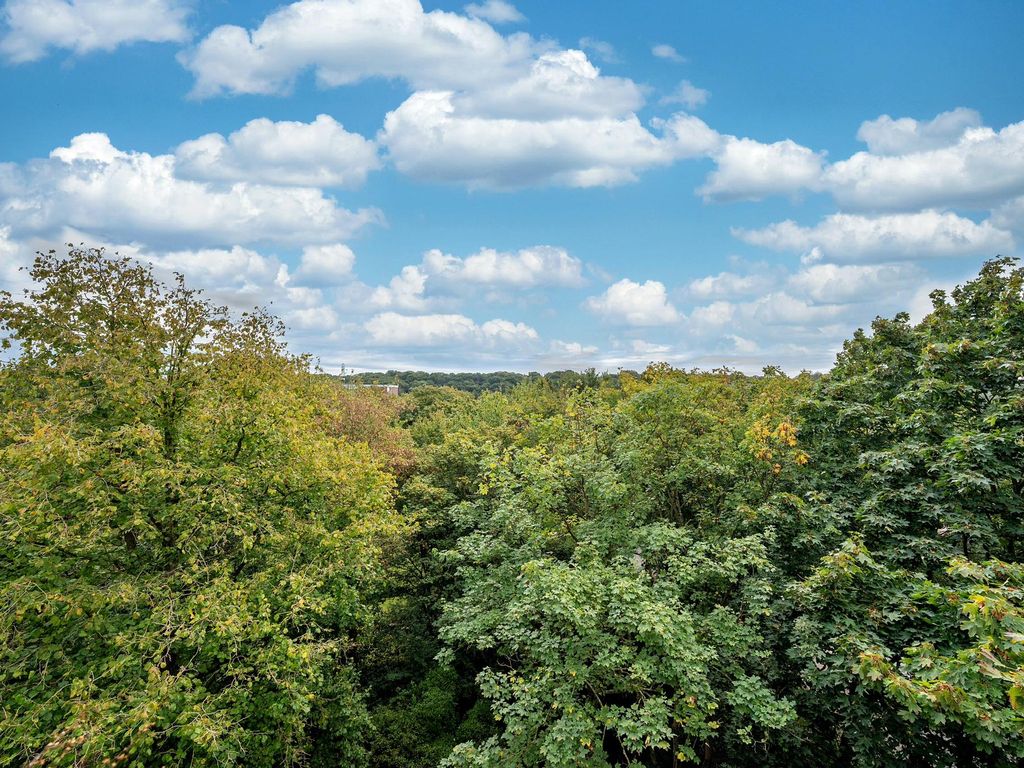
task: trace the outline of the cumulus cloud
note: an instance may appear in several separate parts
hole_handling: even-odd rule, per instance
[[[734,349],[737,353],[744,354],[755,354],[760,348],[759,344],[755,341],[733,334],[730,334],[725,337],[733,342]]]
[[[306,282],[310,282],[322,285],[336,285],[350,279],[355,261],[355,256],[350,247],[344,244],[335,244],[306,246],[302,252],[299,269],[296,276]]]
[[[648,280],[641,284],[628,279],[622,279],[612,285],[601,295],[589,297],[584,306],[590,311],[612,322],[635,326],[652,326],[672,324],[680,320],[681,315],[668,299],[666,288],[662,282]]]
[[[720,144],[720,136],[697,119],[681,114],[643,125],[636,115],[645,102],[643,89],[630,79],[603,75],[582,50],[560,49],[552,41],[538,41],[523,33],[503,36],[486,22],[509,18],[514,8],[498,1],[467,6],[470,16],[438,10],[425,12],[417,0],[299,0],[268,15],[254,30],[221,25],[180,59],[196,75],[194,93],[200,97],[225,93],[283,93],[303,70],[312,69],[322,86],[339,86],[374,77],[402,79],[415,90],[404,103],[388,114],[378,140],[397,170],[419,180],[460,183],[472,188],[511,189],[540,185],[585,187],[614,185],[634,181],[642,171],[689,157],[702,157]],[[189,167],[204,178],[251,165],[229,158],[241,138],[212,135],[189,145]],[[706,92],[686,83],[675,96],[691,108],[706,100]],[[581,44],[603,56],[613,55],[606,43],[584,39]],[[293,173],[295,163],[287,163],[285,173]],[[299,172],[302,184],[312,180]]]
[[[644,102],[639,88],[629,79],[603,77],[581,51],[562,51],[540,55],[522,76],[492,87],[468,92],[442,91],[418,91],[387,115],[379,139],[398,170],[419,180],[467,184],[470,188],[511,189],[537,185],[608,186],[634,180],[640,170],[669,163],[686,152],[686,125],[681,121],[665,123],[661,135],[656,135],[642,125],[633,111]]]
[[[579,187],[611,186],[635,181],[641,172],[689,158],[711,157],[718,165],[699,192],[708,200],[749,200],[822,188],[823,155],[789,140],[767,143],[720,134],[684,112],[643,125],[636,115],[645,102],[643,89],[630,79],[603,75],[582,50],[560,49],[551,41],[538,41],[523,33],[503,36],[486,22],[511,20],[518,12],[506,2],[483,2],[467,6],[467,15],[437,10],[425,12],[417,0],[299,0],[268,15],[255,30],[219,26],[181,59],[196,76],[195,94],[286,92],[300,72],[312,68],[322,86],[339,86],[374,77],[404,79],[415,91],[387,116],[377,139],[398,171],[422,181],[460,183],[472,188],[509,189],[549,185]],[[275,124],[262,122],[226,139],[214,133],[181,147],[182,166],[202,178],[221,178],[253,167],[248,158],[260,146],[288,146],[287,138]],[[375,156],[363,139],[346,134],[336,124],[330,127],[347,148],[308,168],[298,161],[254,157],[276,183],[351,183],[357,183],[374,164]],[[695,109],[707,101],[709,92],[685,80],[661,102]],[[584,38],[579,45],[607,59],[615,54],[608,43]],[[651,49],[655,56],[675,61],[684,60],[669,44],[658,44]],[[241,147],[246,130],[255,136],[248,149]],[[865,135],[880,135],[882,128],[865,127]],[[353,169],[343,161],[354,153],[357,158]]]
[[[552,340],[549,346],[549,354],[562,359],[580,359],[597,353],[598,347],[591,345],[585,345],[578,342],[567,342],[560,340]]]
[[[557,185],[578,187],[611,186],[635,180],[643,169],[670,164],[679,158],[701,156],[718,141],[717,134],[696,118],[683,115],[656,124],[662,135],[650,133],[634,114],[621,118],[566,118],[541,121],[459,115],[451,92],[417,92],[387,116],[380,139],[398,170],[420,180],[464,183],[472,188],[513,189],[537,185]]]
[[[226,186],[184,179],[177,176],[175,156],[119,151],[102,132],[75,136],[69,146],[55,149],[50,158],[8,168],[4,182],[0,182],[0,225],[8,225],[16,236],[51,234],[67,225],[115,242],[136,241],[157,247],[235,245],[267,242],[298,245],[336,242],[346,239],[367,225],[382,220],[377,209],[345,210],[319,189],[308,187],[284,187],[239,181]]]
[[[0,12],[4,33],[0,40],[0,53],[13,63],[30,62],[44,57],[52,48],[67,49],[79,55],[98,50],[110,51],[122,45],[137,42],[182,42],[189,38],[187,22],[191,4],[177,0],[8,0]]]
[[[656,44],[652,47],[651,52],[655,57],[677,63],[685,63],[686,59],[672,46],[668,44]]]
[[[857,327],[869,322],[877,311],[886,311],[894,306],[891,292],[871,304],[830,300],[829,296],[821,296],[826,301],[818,301],[802,293],[802,285],[792,285],[778,288],[744,301],[720,300],[692,308],[681,328],[694,352],[680,362],[703,366],[735,366],[748,371],[756,371],[766,364],[778,364],[791,371],[807,368],[821,370],[828,367],[845,339]]]
[[[707,153],[717,164],[698,192],[710,201],[757,200],[776,194],[793,196],[805,191],[829,193],[844,210],[885,211],[913,211],[959,207],[989,209],[1024,193],[1024,122],[1009,125],[998,131],[980,125],[981,117],[973,110],[958,108],[928,121],[884,116],[862,124],[857,136],[868,144],[869,149],[832,164],[825,162],[825,153],[812,150],[788,139],[772,143],[725,135]]]
[[[162,252],[121,245],[109,249],[150,263],[167,273],[176,272],[184,274],[190,283],[209,291],[216,300],[233,307],[245,309],[280,297],[280,290],[288,284],[287,269],[276,257],[261,254],[255,250],[236,245],[230,248],[207,248],[175,250]],[[309,305],[308,298],[301,303]]]
[[[733,303],[722,300],[694,308],[690,313],[689,319],[692,324],[704,326],[723,326],[731,323],[734,317],[735,307]]]
[[[831,214],[812,227],[803,227],[789,220],[760,229],[734,229],[733,234],[745,242],[780,251],[789,251],[809,254],[809,261],[824,259],[832,261],[895,260],[993,254],[1013,248],[1013,239],[1010,233],[995,227],[989,220],[978,223],[950,212],[928,210],[917,213],[866,216],[850,214]]]
[[[759,264],[750,265],[750,272],[744,272],[742,263],[734,270],[693,280],[684,294],[698,301],[697,306],[686,306],[686,321],[678,326],[678,332],[685,334],[690,348],[698,351],[686,361],[696,365],[735,365],[749,371],[767,363],[780,364],[788,370],[826,369],[855,329],[867,326],[876,315],[888,316],[909,309],[923,315],[928,293],[935,287],[951,284],[930,275],[924,262],[907,260],[897,253],[888,263],[872,257],[873,263],[806,263],[790,271],[780,265],[770,270]]]
[[[1024,193],[1024,122],[1011,124],[998,131],[985,127],[973,127],[967,124],[973,118],[973,113],[946,120],[964,128],[954,142],[950,143],[951,131],[932,129],[925,140],[914,134],[908,139],[889,135],[881,142],[883,150],[904,149],[904,154],[880,154],[861,152],[828,168],[823,181],[843,207],[872,210],[913,210],[922,208],[959,206],[985,208]],[[875,135],[870,141],[878,149],[881,140]]]
[[[370,304],[375,307],[382,308],[396,308],[415,311],[425,310],[428,306],[428,302],[424,295],[426,287],[427,276],[419,266],[409,265],[402,268],[399,274],[392,278],[387,286],[378,286],[372,293],[370,297]]]
[[[879,155],[899,155],[951,146],[959,140],[968,129],[981,127],[981,117],[976,110],[960,107],[940,114],[930,121],[920,121],[907,117],[895,119],[887,115],[862,123],[856,137],[867,144],[870,152]]]
[[[1019,234],[1024,235],[1024,195],[1007,201],[1003,203],[994,209],[992,219],[993,223],[997,226],[1009,229]]]
[[[420,264],[405,266],[387,285],[374,288],[369,303],[378,308],[397,308],[420,311],[435,303],[448,303],[453,294],[467,295],[471,291],[485,290],[489,299],[499,297],[502,290],[519,290],[543,287],[577,287],[583,285],[582,262],[569,254],[562,248],[542,245],[511,252],[503,252],[486,247],[462,259],[435,248],[425,253]]]
[[[590,118],[625,115],[639,109],[644,100],[641,90],[633,81],[625,78],[603,76],[598,68],[591,63],[584,52],[579,50],[565,50],[540,54],[532,63],[528,72],[518,78],[482,89],[454,94],[452,100],[455,111],[462,115],[492,118],[505,117],[527,120],[540,120],[571,117]]]
[[[29,281],[22,267],[27,266],[30,261],[29,256],[30,250],[19,243],[11,239],[9,227],[0,226],[0,288],[10,291],[15,291],[27,286]]]
[[[674,365],[685,366],[690,358],[686,352],[675,349],[672,345],[638,339],[630,339],[626,340],[613,338],[610,342],[610,348],[604,351],[596,360],[598,366],[608,369],[642,370],[652,362],[667,362]]]
[[[862,124],[857,136],[868,144],[869,150],[831,164],[825,162],[825,153],[811,150],[788,139],[770,144],[751,139],[722,136],[719,145],[708,153],[717,166],[698,191],[706,198],[720,201],[759,200],[772,194],[796,195],[804,191],[829,193],[844,210],[885,211],[913,211],[959,207],[989,209],[1024,193],[1024,122],[1011,124],[998,131],[980,125],[981,117],[973,110],[958,108],[928,121],[884,116]]]
[[[76,135],[67,147],[58,147],[50,152],[50,157],[60,160],[67,164],[71,164],[78,160],[89,161],[105,164],[111,164],[118,160],[127,158],[128,154],[114,147],[105,133],[94,132]]]
[[[844,315],[848,310],[843,305],[834,303],[817,303],[804,297],[794,295],[785,291],[779,291],[762,296],[738,308],[737,312],[745,317],[744,327],[773,325],[794,326],[803,329],[819,329],[829,322],[833,322]]]
[[[666,355],[670,353],[672,349],[670,345],[650,342],[640,339],[634,339],[630,341],[629,348],[635,353],[641,355]]]
[[[298,285],[290,273],[288,264],[276,255],[245,247],[155,250],[130,243],[107,242],[77,230],[63,229],[60,238],[68,242],[82,242],[150,264],[161,279],[168,280],[173,272],[183,273],[191,287],[202,289],[212,301],[236,311],[245,311],[257,306],[267,306],[287,324],[290,338],[304,351],[322,348],[325,339],[339,327],[341,319],[326,284],[312,285]]]
[[[704,198],[724,201],[737,200],[759,200],[774,194],[794,195],[803,190],[814,190],[820,186],[824,153],[813,151],[788,139],[768,144],[747,138],[726,137],[714,156],[717,166],[698,191]]]
[[[698,299],[723,298],[728,298],[752,294],[766,290],[772,283],[772,276],[761,273],[755,273],[742,275],[731,272],[722,272],[715,275],[710,275],[692,280],[687,287],[688,294]]]
[[[343,126],[328,115],[321,114],[311,123],[286,121],[274,122],[265,118],[254,119],[226,138],[218,133],[211,133],[183,143],[175,150],[176,167],[181,177],[208,180],[260,182],[281,185],[310,186],[357,186],[363,183],[368,173],[380,167],[376,144],[360,135],[346,131]]]
[[[497,287],[529,288],[542,285],[575,287],[583,284],[582,262],[562,248],[541,245],[512,252],[502,252],[489,248],[484,248],[462,259],[433,248],[424,255],[423,270],[427,274],[447,281]]]
[[[394,312],[384,312],[373,317],[366,322],[364,327],[373,343],[388,346],[432,347],[470,344],[485,347],[521,345],[538,340],[538,334],[533,328],[525,324],[499,319],[490,320],[480,324],[461,314],[402,315]]]
[[[195,75],[194,94],[287,92],[301,72],[313,70],[321,86],[340,86],[371,78],[401,79],[415,91],[388,116],[377,139],[399,171],[422,181],[461,183],[473,188],[510,189],[541,185],[584,187],[609,186],[635,181],[643,171],[689,158],[710,157],[717,165],[698,192],[710,201],[759,200],[774,194],[794,196],[806,191],[831,193],[843,209],[919,211],[923,208],[992,207],[1024,193],[1024,122],[994,132],[973,109],[957,108],[926,121],[885,115],[862,123],[858,135],[869,148],[835,164],[825,163],[825,154],[787,139],[771,142],[720,134],[684,113],[642,124],[636,114],[644,104],[644,90],[630,79],[603,75],[582,50],[567,50],[520,32],[504,36],[487,23],[512,20],[519,12],[501,0],[470,4],[466,15],[442,10],[425,11],[418,0],[298,0],[271,13],[253,30],[227,25],[216,28],[180,59]],[[357,184],[376,164],[370,145],[335,125],[329,127],[346,148],[310,165],[255,157],[273,182]],[[215,134],[188,145],[191,171],[207,179],[251,169],[241,135],[224,138]],[[663,101],[695,109],[707,100],[707,91],[685,81]],[[605,57],[613,55],[606,43],[584,38],[579,45]],[[660,43],[651,52],[665,60],[683,60],[671,45]],[[290,145],[283,134],[266,146]]]
[[[661,104],[680,104],[691,110],[695,109],[705,104],[710,97],[710,92],[694,85],[688,80],[682,80],[674,91],[661,99]]]
[[[837,303],[820,303],[785,290],[776,290],[744,302],[717,301],[693,308],[689,313],[685,328],[693,338],[702,339],[705,350],[715,342],[729,342],[727,348],[737,349],[734,337],[742,338],[748,348],[755,345],[766,350],[776,349],[785,344],[816,339],[814,346],[820,347],[822,339],[831,336],[838,341],[851,331],[849,318],[857,316],[848,305]]]
[[[512,4],[504,0],[486,0],[482,3],[472,3],[465,6],[465,10],[470,16],[488,21],[495,24],[505,24],[525,21],[525,16]]]
[[[876,265],[853,265],[815,264],[802,269],[788,278],[787,288],[820,303],[850,303],[871,301],[882,295],[921,281],[924,273],[917,266],[902,264]]]
[[[504,37],[482,19],[439,10],[425,12],[418,0],[299,0],[269,14],[255,30],[232,25],[217,26],[193,49],[182,54],[181,61],[195,76],[194,95],[202,97],[228,92],[268,94],[288,92],[299,73],[312,68],[321,86],[341,86],[373,77],[401,78],[416,88],[466,88],[486,83],[507,81],[527,68],[533,55],[545,47],[522,33]]]

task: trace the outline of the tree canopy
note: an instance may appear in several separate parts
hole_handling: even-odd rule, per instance
[[[856,332],[824,376],[678,370],[660,363],[639,372],[460,379],[390,372],[406,393],[397,398],[372,389],[348,389],[284,346],[281,325],[260,309],[238,316],[211,304],[179,278],[164,286],[147,267],[94,250],[74,249],[66,256],[39,255],[25,297],[0,296],[0,321],[9,349],[0,384],[0,765],[484,767],[853,766],[1024,766],[1024,271],[1012,259],[995,259],[952,294],[933,293],[933,311],[916,325],[905,313]]]

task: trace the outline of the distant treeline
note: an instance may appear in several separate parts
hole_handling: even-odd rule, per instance
[[[504,371],[483,373],[479,372],[468,372],[458,373],[390,370],[386,372],[370,372],[358,374],[340,374],[339,379],[348,384],[397,384],[403,394],[425,386],[450,387],[476,396],[486,392],[508,393],[521,384],[528,382],[546,382],[553,390],[566,391],[589,389],[621,389],[621,377],[639,378],[643,373],[620,368],[617,372],[598,372],[593,367],[581,371],[568,369],[545,373],[531,372],[526,374]],[[777,369],[769,367],[764,373],[778,373]],[[809,374],[812,379],[820,378],[820,373]]]
[[[446,386],[475,395],[485,392],[508,392],[525,381],[546,381],[555,389],[578,389],[602,386],[619,388],[619,373],[597,373],[595,369],[591,368],[583,371],[563,370],[543,374],[536,372],[526,374],[504,371],[484,373],[458,373],[390,370],[386,372],[376,372],[342,375],[342,380],[347,383],[380,384],[398,384],[403,393],[425,386]]]

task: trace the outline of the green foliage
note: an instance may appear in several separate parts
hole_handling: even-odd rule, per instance
[[[1024,331],[1023,271],[1010,259],[987,262],[978,278],[952,292],[953,303],[941,292],[933,293],[934,312],[914,327],[905,315],[874,322],[872,335],[856,334],[804,410],[805,431],[813,445],[808,482],[821,522],[815,536],[826,554],[819,569],[810,573],[797,591],[801,608],[792,655],[807,662],[803,672],[808,710],[821,701],[838,703],[816,710],[817,728],[842,734],[836,758],[864,765],[898,765],[914,754],[934,765],[1009,764],[1024,757],[1024,724],[1015,707],[1020,658],[1012,639],[1019,618],[1019,543],[1024,513]]]
[[[878,684],[900,704],[903,715],[938,729],[951,722],[959,726],[986,753],[1024,757],[1024,745],[1020,737],[1024,723],[1024,609],[1024,566],[993,561],[981,564],[957,559],[949,568],[952,583],[946,586],[925,582],[913,597],[933,614],[930,624],[946,623],[948,633],[959,640],[950,644],[946,637],[935,636],[904,649],[898,664],[888,662],[883,651],[863,651],[857,673],[864,679]]]
[[[452,507],[453,521],[464,533],[445,557],[457,566],[458,596],[445,604],[441,635],[455,649],[472,648],[494,658],[477,679],[504,731],[481,744],[460,746],[447,765],[658,765],[680,760],[710,759],[739,745],[766,744],[795,721],[793,704],[772,692],[776,677],[762,623],[771,616],[777,575],[768,553],[776,546],[771,525],[745,536],[749,518],[766,513],[787,482],[780,461],[799,466],[794,455],[759,456],[745,438],[760,426],[775,436],[801,384],[787,379],[753,379],[727,373],[660,377],[615,407],[586,392],[567,395],[559,411],[527,427],[483,458],[477,494]],[[782,430],[785,451],[795,448],[794,428]],[[779,381],[787,382],[789,398],[779,396]]]
[[[31,274],[41,287],[21,301],[5,296],[0,303],[0,319],[20,352],[0,373],[0,540],[0,702],[0,762],[36,765],[267,765],[360,763],[367,715],[345,656],[351,630],[364,607],[361,596],[389,539],[402,529],[390,510],[393,482],[366,447],[336,432],[337,403],[333,385],[307,374],[307,361],[285,353],[277,324],[258,311],[233,322],[179,281],[169,289],[138,265],[75,249],[67,259],[40,255]]]
[[[39,288],[22,299],[0,297],[0,322],[13,356],[0,375],[0,765],[491,767],[859,766],[922,765],[953,768],[1024,765],[1024,328],[1024,273],[1013,260],[997,259],[950,296],[933,294],[934,311],[916,326],[903,313],[854,335],[827,376],[685,371],[654,363],[641,373],[425,374],[393,371],[359,378],[402,385],[402,396],[344,387],[283,348],[280,324],[259,310],[234,318],[176,280],[169,288],[129,261],[75,248],[67,259],[42,254],[32,272]]]

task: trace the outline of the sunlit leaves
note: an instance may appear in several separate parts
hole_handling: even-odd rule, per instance
[[[0,397],[6,408],[0,427],[0,584],[5,597],[0,612],[0,761],[40,765],[287,765],[305,763],[359,765],[367,718],[346,657],[363,606],[362,591],[373,586],[382,562],[406,535],[406,525],[392,511],[393,480],[354,427],[368,420],[353,418],[334,382],[310,374],[308,361],[286,353],[277,321],[258,310],[232,321],[179,281],[169,289],[129,260],[73,249],[67,259],[43,255],[32,272],[40,287],[23,300],[0,300],[0,322],[13,337],[19,354],[0,370]]]

